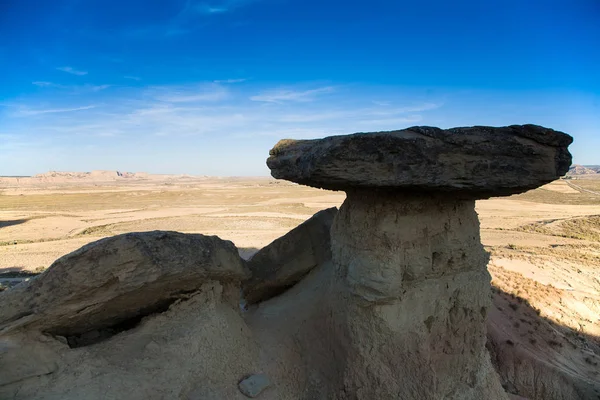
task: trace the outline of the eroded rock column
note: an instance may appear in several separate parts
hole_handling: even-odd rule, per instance
[[[344,344],[343,393],[353,393],[347,398],[410,399],[504,399],[503,391],[495,376],[485,349],[485,320],[490,301],[490,277],[486,268],[488,257],[480,242],[479,223],[472,200],[458,200],[442,195],[388,193],[359,190],[350,192],[339,212],[332,230],[332,254],[336,272],[333,301],[335,331]]]
[[[486,268],[488,257],[481,244],[474,200],[523,192],[555,180],[567,172],[572,158],[567,149],[573,138],[563,133],[533,125],[498,127],[457,128],[446,130],[429,127],[413,127],[401,131],[366,133],[299,141],[282,140],[272,149],[267,163],[274,177],[320,188],[346,191],[347,198],[335,218],[331,233],[332,256],[335,272],[330,286],[329,303],[323,305],[330,314],[328,336],[336,375],[333,392],[338,399],[379,399],[494,400],[507,398],[492,367],[486,349],[485,321],[490,302],[490,277]]]

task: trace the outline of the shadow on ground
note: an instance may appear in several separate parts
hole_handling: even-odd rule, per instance
[[[14,286],[22,282],[38,275],[43,271],[36,271],[34,272],[26,270],[24,267],[13,267],[9,268],[0,270],[0,292],[6,289]]]
[[[526,299],[503,291],[496,287],[492,287],[493,305],[488,316],[488,339],[487,346],[494,366],[498,372],[505,390],[509,393],[533,400],[546,400],[563,399],[600,400],[600,338],[558,323],[544,316],[542,311],[531,305]]]
[[[15,219],[17,220],[0,221],[0,228],[4,228],[7,227],[21,224],[26,222],[30,219]]]

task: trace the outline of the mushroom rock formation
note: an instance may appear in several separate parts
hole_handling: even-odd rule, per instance
[[[429,127],[415,127],[400,131],[352,134],[315,140],[281,140],[271,151],[267,163],[274,177],[314,187],[346,191],[347,197],[335,218],[331,232],[331,250],[334,269],[328,296],[328,328],[337,375],[332,377],[333,399],[507,399],[485,349],[486,335],[485,322],[490,302],[490,276],[487,270],[488,255],[481,246],[478,218],[474,208],[476,199],[520,193],[553,181],[567,172],[572,159],[567,147],[573,139],[564,133],[533,125],[498,127],[457,128],[446,130]]]

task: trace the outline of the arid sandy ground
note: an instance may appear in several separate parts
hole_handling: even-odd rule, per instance
[[[173,230],[190,233],[213,234],[232,241],[247,254],[282,235],[319,210],[333,205],[340,206],[345,194],[312,189],[270,179],[201,178],[169,181],[118,181],[97,183],[36,183],[28,185],[5,184],[0,199],[0,271],[15,269],[33,270],[49,266],[55,259],[92,241],[108,236],[132,231]]]
[[[213,234],[232,241],[239,247],[248,250],[245,254],[263,246],[282,235],[319,210],[331,206],[339,206],[345,197],[344,193],[313,189],[268,178],[212,178],[94,182],[36,182],[24,184],[13,179],[4,178],[0,183],[0,272],[17,269],[32,270],[46,268],[57,258],[90,242],[104,237],[131,231],[168,230]],[[477,207],[481,222],[483,243],[492,249],[505,247],[540,248],[549,251],[568,248],[598,245],[598,222],[588,216],[600,215],[600,195],[576,190],[565,181],[557,181],[538,190],[508,198],[497,198],[478,202]],[[576,185],[600,192],[600,180],[577,180]],[[579,225],[589,220],[591,225],[585,233],[574,232],[575,226],[567,227],[570,231],[564,232],[561,223]]]
[[[0,179],[0,272],[43,270],[59,257],[88,243],[104,237],[132,231],[169,230],[217,235],[234,242],[244,258],[288,231],[321,209],[340,205],[345,197],[344,193],[324,191],[266,178],[184,178],[174,179],[118,179],[106,182],[92,181],[47,181]],[[600,378],[598,339],[600,335],[600,179],[578,179],[574,181],[559,180],[535,191],[507,198],[496,198],[477,202],[477,209],[481,222],[482,241],[492,255],[489,267],[496,288],[491,319],[512,346],[517,345],[548,358],[548,362],[565,371],[576,371],[592,380]],[[533,324],[529,314],[543,317],[548,323],[547,328]]]

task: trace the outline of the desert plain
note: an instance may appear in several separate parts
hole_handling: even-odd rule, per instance
[[[0,281],[4,288],[47,268],[58,258],[98,239],[128,232],[164,230],[215,235],[235,243],[243,258],[249,258],[259,249],[286,233],[320,210],[333,206],[339,207],[345,198],[345,193],[315,189],[265,177],[205,177],[129,174],[104,171],[90,174],[49,173],[31,177],[0,177]],[[510,357],[534,359],[562,378],[571,376],[590,382],[600,382],[600,174],[556,181],[535,190],[519,195],[478,201],[476,207],[481,224],[481,240],[491,257],[488,266],[492,279],[493,307],[488,318],[488,330],[494,337],[495,348],[489,349],[501,375],[518,374],[518,366],[508,367]],[[504,376],[506,382],[518,378],[514,376]]]

